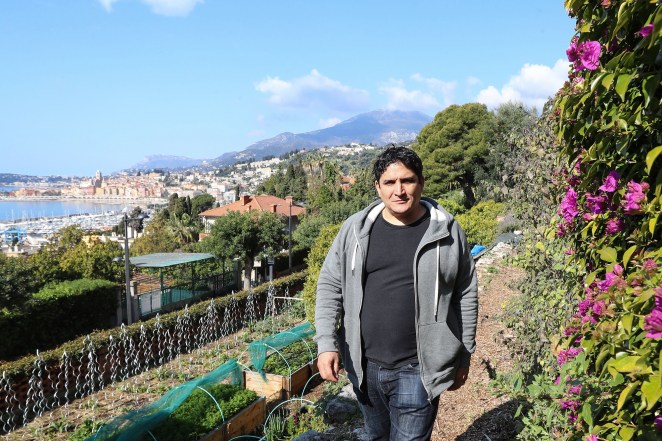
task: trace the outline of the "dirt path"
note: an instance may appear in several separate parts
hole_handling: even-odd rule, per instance
[[[512,366],[510,354],[507,347],[503,342],[503,335],[507,330],[498,320],[506,302],[518,293],[512,288],[513,283],[523,275],[522,271],[506,264],[503,258],[512,251],[508,245],[501,243],[477,260],[479,287],[479,319],[477,333],[477,349],[472,358],[472,364],[467,384],[458,391],[444,393],[441,399],[436,426],[431,441],[504,441],[514,439],[515,422],[513,417],[518,405],[504,397],[495,397],[489,386],[490,378],[496,371],[501,372],[508,371]]]

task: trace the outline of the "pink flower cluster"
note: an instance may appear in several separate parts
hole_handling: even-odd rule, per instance
[[[587,434],[585,441],[599,441],[596,435],[594,434],[589,434],[588,436]]]
[[[565,350],[561,350],[557,356],[557,361],[560,367],[564,364],[569,360],[574,358],[584,350],[578,347],[571,347]]]
[[[580,218],[587,222],[595,219],[600,215],[609,214],[605,224],[605,234],[612,235],[619,233],[625,228],[625,220],[613,215],[619,212],[626,215],[642,214],[646,199],[646,194],[650,187],[648,183],[642,181],[638,183],[632,180],[627,184],[625,193],[619,205],[613,200],[619,187],[620,174],[614,170],[608,173],[599,189],[599,193],[585,192],[584,199],[583,213]],[[582,212],[578,201],[579,195],[574,187],[580,182],[576,174],[572,173],[567,180],[569,185],[556,213],[564,217],[557,230],[557,236],[563,237],[572,229],[574,221]],[[579,161],[574,167],[573,172],[579,169]]]
[[[647,331],[646,338],[657,339],[662,338],[662,285],[655,289],[655,305],[653,309],[644,319],[644,324],[643,328]]]
[[[581,405],[581,402],[576,400],[564,400],[561,404],[561,409],[565,409],[571,411],[568,415],[569,420],[574,423],[577,418],[577,413]]]
[[[646,193],[649,189],[649,184],[645,182],[638,183],[632,180],[627,185],[627,191],[621,203],[625,213],[628,214],[638,214],[642,212],[642,204],[646,199]]]
[[[567,56],[569,61],[573,63],[574,69],[575,71],[588,70],[595,71],[599,66],[599,60],[601,52],[601,44],[597,41],[587,41],[579,42],[575,37],[572,41],[569,47],[566,51]]]

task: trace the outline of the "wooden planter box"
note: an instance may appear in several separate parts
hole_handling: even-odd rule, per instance
[[[291,376],[287,376],[265,373],[266,381],[258,372],[248,371],[244,371],[244,380],[245,388],[256,392],[260,395],[268,398],[277,400],[282,399],[288,399],[301,393],[309,379],[318,371],[317,366],[317,357],[312,362],[307,364],[295,371],[293,371]]]
[[[246,435],[254,432],[256,428],[264,423],[266,419],[266,398],[260,397],[250,405],[237,414],[213,431],[204,436],[200,441],[227,441],[241,435]]]

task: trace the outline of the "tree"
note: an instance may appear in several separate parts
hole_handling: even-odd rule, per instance
[[[484,164],[489,153],[488,142],[493,131],[493,115],[487,109],[485,105],[476,103],[469,103],[461,106],[455,105],[450,106],[437,114],[432,122],[423,128],[417,138],[417,142],[412,147],[419,155],[423,162],[426,180],[425,185],[425,191],[428,196],[436,198],[448,190],[457,187],[461,188],[465,196],[465,205],[469,208],[477,202],[474,191],[476,173]]]
[[[80,227],[73,225],[61,229],[53,235],[50,242],[37,252],[29,257],[30,263],[34,269],[34,273],[39,289],[47,283],[68,280],[76,278],[75,273],[71,273],[60,264],[63,255],[80,244],[85,233]]]
[[[14,257],[8,257],[0,252],[0,309],[6,308],[11,309],[21,304],[25,301],[30,298],[33,293],[37,292],[39,284],[34,276],[32,264],[30,260],[22,256]]]
[[[167,223],[167,227],[177,241],[180,246],[187,244],[197,239],[201,226],[199,220],[184,212],[180,217],[171,217]]]
[[[60,259],[60,266],[66,273],[70,280],[82,278],[97,279],[103,279],[115,282],[119,280],[117,263],[114,263],[114,258],[122,255],[122,250],[118,243],[109,241],[105,242],[98,241],[89,245],[83,242],[63,253]]]
[[[203,247],[216,255],[222,261],[238,257],[243,264],[244,272],[244,288],[248,289],[250,285],[250,280],[255,258],[262,253],[271,254],[283,248],[284,238],[283,221],[277,214],[265,212],[247,212],[241,213],[232,211],[216,220],[212,227],[210,236],[204,239]]]
[[[196,217],[202,212],[210,209],[214,207],[216,200],[213,196],[207,193],[203,193],[198,195],[191,199],[191,216]]]
[[[174,252],[178,247],[178,240],[167,226],[165,221],[152,221],[145,229],[144,233],[139,238],[135,239],[129,250],[131,255],[135,256],[163,252]]]
[[[489,154],[486,161],[484,172],[479,175],[484,188],[478,189],[485,193],[482,198],[493,197],[499,200],[509,199],[509,193],[517,187],[515,176],[523,162],[523,157],[530,156],[533,144],[529,141],[534,135],[538,118],[536,110],[528,107],[521,103],[509,102],[501,105],[494,111],[494,131],[489,143]]]

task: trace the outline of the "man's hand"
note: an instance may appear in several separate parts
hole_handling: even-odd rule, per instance
[[[321,377],[325,380],[333,382],[338,382],[339,362],[339,356],[338,352],[323,352],[319,354],[317,363]]]
[[[469,367],[461,367],[456,370],[455,379],[453,385],[447,390],[453,391],[458,389],[462,387],[465,383],[468,377],[469,371]]]

